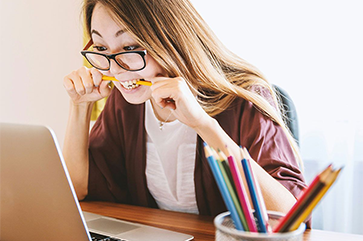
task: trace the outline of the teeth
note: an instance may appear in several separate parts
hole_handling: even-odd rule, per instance
[[[133,89],[139,86],[137,83],[138,80],[139,82],[139,79],[135,80],[137,79],[128,81],[120,82],[124,88],[128,90]]]

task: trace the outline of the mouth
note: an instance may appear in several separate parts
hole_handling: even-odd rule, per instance
[[[136,88],[140,86],[140,85],[136,83],[139,81],[144,79],[136,79],[134,80],[127,81],[123,81],[121,82],[120,80],[120,84],[127,90],[131,90]]]

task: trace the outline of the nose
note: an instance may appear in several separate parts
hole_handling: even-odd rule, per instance
[[[110,73],[114,76],[118,75],[118,74],[126,72],[127,70],[124,69],[119,66],[115,61],[116,60],[111,59],[110,62],[110,70],[109,68]]]

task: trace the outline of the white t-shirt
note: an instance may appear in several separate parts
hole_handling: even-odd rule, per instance
[[[195,193],[194,176],[196,148],[197,134],[193,129],[183,124],[177,120],[168,123],[164,123],[162,131],[159,127],[160,122],[156,117],[149,99],[145,104],[145,125],[147,136],[147,144],[146,173],[147,185],[150,192],[161,209],[169,210],[192,213],[198,213]]]

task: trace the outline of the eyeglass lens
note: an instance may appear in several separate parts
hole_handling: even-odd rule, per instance
[[[127,70],[138,70],[143,68],[145,64],[142,56],[137,53],[129,53],[125,52],[127,53],[118,54],[115,58],[116,62],[122,67]],[[87,60],[95,67],[99,69],[106,70],[110,69],[110,63],[109,59],[105,56],[99,54],[91,53],[87,53],[86,56]]]

